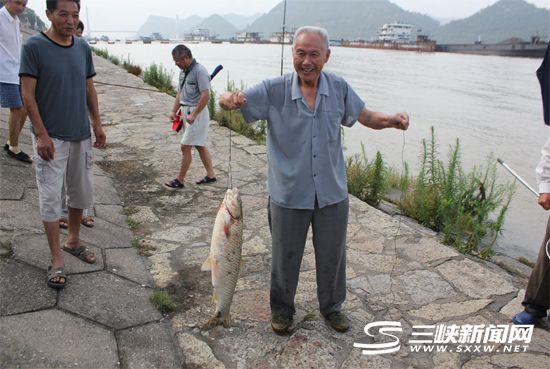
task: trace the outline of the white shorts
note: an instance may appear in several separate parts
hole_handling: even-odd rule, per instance
[[[206,106],[199,114],[196,118],[192,125],[185,122],[185,131],[182,138],[181,143],[182,145],[197,146],[205,146],[206,139],[207,139],[210,120],[209,112]],[[196,108],[193,106],[181,106],[182,112],[182,116],[185,117],[190,113]]]
[[[93,202],[93,175],[92,171],[93,157],[93,152],[91,138],[80,141],[68,141],[52,138],[55,151],[53,160],[45,161],[37,154],[36,145],[36,137],[32,134],[33,140],[34,156],[33,158],[39,195],[39,203],[41,219],[47,222],[58,221],[61,214],[62,202],[62,190],[64,179],[66,184],[66,198],[68,207],[79,209],[89,208]]]

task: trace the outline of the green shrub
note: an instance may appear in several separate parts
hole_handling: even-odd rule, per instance
[[[163,67],[162,65],[152,64],[151,66],[145,69],[143,77],[144,82],[159,89],[160,90],[171,95],[172,96],[176,96],[176,92],[172,85],[172,73],[168,73]]]
[[[385,166],[379,151],[377,151],[375,161],[369,162],[367,158],[362,144],[362,155],[356,155],[347,159],[346,166],[346,171],[348,182],[348,192],[351,194],[373,206],[378,205],[384,196],[386,192],[388,180],[388,171]]]
[[[216,101],[215,92],[212,88],[210,91],[208,106],[209,114],[211,120],[215,118],[217,108],[216,107]]]
[[[492,255],[491,249],[502,230],[505,216],[515,189],[513,184],[500,185],[496,183],[496,161],[490,155],[483,166],[476,166],[468,173],[463,173],[460,157],[460,143],[457,138],[455,145],[451,146],[447,163],[438,159],[437,146],[434,130],[432,126],[430,142],[423,139],[420,170],[416,178],[411,180],[412,186],[404,190],[403,200],[400,205],[406,215],[443,234],[445,243],[452,245],[463,252],[476,253],[481,257],[488,258]]]

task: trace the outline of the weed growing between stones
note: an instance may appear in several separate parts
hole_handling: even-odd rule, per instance
[[[161,290],[155,290],[150,297],[150,302],[163,314],[169,313],[175,309],[176,305],[173,301],[171,296],[165,291]]]

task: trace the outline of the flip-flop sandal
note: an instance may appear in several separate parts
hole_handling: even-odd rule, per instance
[[[184,188],[184,184],[181,182],[176,178],[176,179],[170,181],[166,183],[165,182],[165,186],[169,187],[170,188]]]
[[[63,229],[68,229],[68,222],[66,218],[60,218],[59,221],[59,227]]]
[[[195,182],[197,185],[204,184],[212,183],[217,181],[216,177],[213,177],[211,178],[207,176],[204,177],[204,178],[200,180]]]
[[[51,266],[49,266],[47,272],[47,276],[46,280],[49,287],[56,289],[60,289],[64,288],[67,282],[67,275],[63,267],[59,267],[55,268]],[[62,278],[65,280],[62,282],[54,282],[53,280],[57,278]]]
[[[68,246],[63,246],[63,250],[69,253],[83,261],[90,264],[94,264],[96,262],[96,258],[92,261],[89,260],[89,256],[93,255],[95,258],[95,254],[87,249],[86,247],[82,245],[74,249],[67,247]]]
[[[94,226],[94,219],[92,217],[88,216],[87,217],[83,217],[81,221],[81,224],[89,228],[95,227]]]

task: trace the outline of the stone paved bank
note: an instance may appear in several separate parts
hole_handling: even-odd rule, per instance
[[[0,367],[159,368],[376,368],[530,368],[549,369],[550,326],[537,327],[526,351],[506,353],[507,344],[496,344],[492,353],[478,352],[474,346],[466,348],[451,342],[445,352],[412,352],[410,340],[418,325],[452,326],[509,324],[511,315],[518,311],[526,280],[511,274],[493,264],[471,259],[439,243],[434,234],[404,219],[389,215],[352,198],[348,236],[348,297],[345,308],[354,325],[346,335],[333,332],[318,314],[312,241],[307,243],[296,300],[297,312],[292,332],[287,336],[276,336],[269,327],[269,294],[270,238],[267,222],[265,178],[266,164],[265,148],[241,136],[232,135],[232,181],[243,193],[244,225],[243,264],[232,309],[233,323],[231,328],[200,329],[212,313],[210,274],[199,271],[208,251],[214,218],[228,181],[229,131],[212,121],[209,142],[218,181],[215,185],[197,186],[193,183],[205,174],[196,151],[184,190],[169,190],[161,184],[174,177],[180,165],[179,138],[171,132],[167,116],[174,99],[160,93],[97,85],[109,147],[96,155],[96,228],[83,230],[83,239],[103,257],[96,266],[84,266],[68,257],[69,287],[57,294],[43,283],[48,251],[37,211],[36,187],[31,169],[1,155],[1,238],[4,250],[0,265],[0,343]],[[363,326],[374,321],[398,321],[404,331],[396,334],[402,346],[396,353],[366,356],[352,344],[392,342],[380,334],[367,338]],[[97,81],[148,88],[141,80],[96,57]],[[154,286],[169,291],[178,306],[165,320],[146,301]],[[2,110],[3,123],[8,114]],[[24,147],[29,148],[28,134]]]

